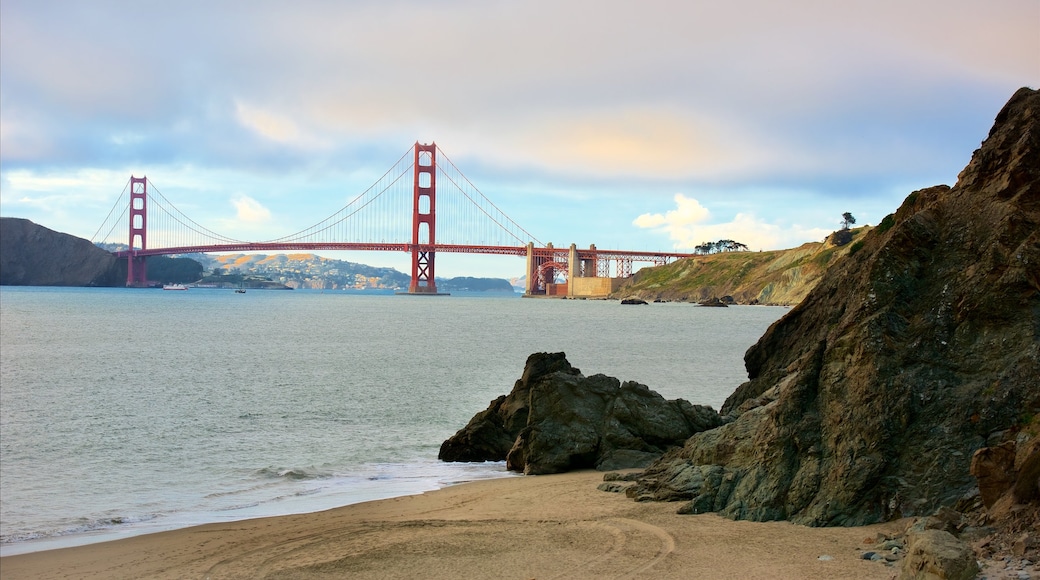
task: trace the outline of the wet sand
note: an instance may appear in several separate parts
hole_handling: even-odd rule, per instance
[[[581,472],[559,475],[500,479],[462,484],[426,494],[358,504],[322,512],[207,525],[89,545],[0,558],[0,573],[4,580],[63,578],[268,578],[291,579],[332,578],[412,578],[435,579],[482,578],[550,579],[591,578],[892,579],[898,569],[860,559],[865,539],[902,529],[898,523],[858,528],[809,528],[781,522],[759,523],[731,521],[714,515],[676,515],[676,503],[636,503],[620,494],[597,491],[602,473]]]

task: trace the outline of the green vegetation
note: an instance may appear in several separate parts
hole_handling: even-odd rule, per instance
[[[879,234],[884,232],[888,230],[895,225],[895,221],[894,214],[890,213],[884,217],[880,223],[877,228]]]
[[[163,256],[151,256],[146,259],[148,279],[164,284],[181,283],[191,283],[201,279],[204,267],[196,261],[188,258],[174,258]]]

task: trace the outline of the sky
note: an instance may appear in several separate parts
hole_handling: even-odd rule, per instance
[[[375,182],[416,142],[435,143],[482,193],[541,242],[608,249],[690,251],[701,242],[732,238],[757,252],[822,240],[850,211],[860,225],[877,223],[915,189],[955,181],[1004,104],[1020,86],[1040,87],[1040,0],[701,1],[533,0],[224,0],[3,0],[0,4],[0,213],[89,239],[102,224],[131,175],[143,175],[192,219],[228,237],[260,241],[301,230],[333,213]],[[438,276],[520,276],[525,266],[522,259],[439,254]],[[409,271],[406,253],[323,252],[330,257]]]

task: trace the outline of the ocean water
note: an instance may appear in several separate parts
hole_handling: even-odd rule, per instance
[[[209,522],[315,511],[362,501],[424,492],[462,481],[511,476],[502,463],[447,464],[436,461],[439,445],[496,397],[510,391],[530,353],[563,351],[585,375],[600,373],[643,383],[665,396],[716,407],[746,378],[742,355],[786,309],[775,307],[700,308],[686,303],[625,306],[613,301],[534,300],[500,296],[417,297],[298,291],[151,290],[2,287],[0,291],[0,555],[88,543]]]

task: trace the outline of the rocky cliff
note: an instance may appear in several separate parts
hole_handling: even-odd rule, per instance
[[[839,246],[833,242],[834,235],[823,242],[811,242],[792,249],[763,252],[726,252],[683,259],[667,265],[642,269],[613,294],[617,298],[634,297],[649,301],[655,300],[697,302],[729,296],[739,304],[770,304],[793,305],[799,303],[819,281],[826,270],[841,261],[849,252],[851,245],[847,242],[860,240],[871,228],[864,227],[842,232],[846,235]]]
[[[684,512],[716,511],[733,518],[757,520],[787,519],[809,525],[854,525],[931,512],[941,506],[954,504],[977,488],[969,471],[972,453],[983,446],[1032,437],[1040,401],[1040,92],[1021,88],[998,114],[991,132],[953,186],[937,186],[912,193],[895,213],[850,246],[847,257],[826,272],[803,301],[769,329],[744,357],[751,380],[738,388],[721,410],[736,420],[719,428],[694,435],[686,444],[649,467],[628,494],[642,499],[685,500]]]
[[[51,230],[25,219],[15,218],[0,218],[0,285],[65,286],[124,286],[126,278],[125,261],[122,265],[112,254],[95,246],[87,240]]]

